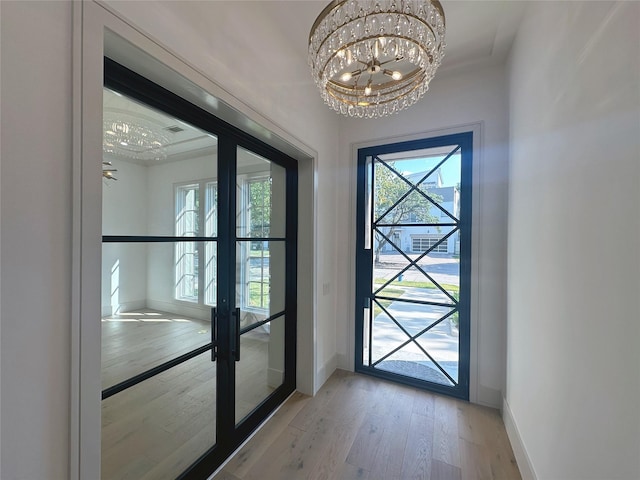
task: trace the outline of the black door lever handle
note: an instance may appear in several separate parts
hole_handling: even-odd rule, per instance
[[[211,341],[212,345],[211,352],[211,361],[214,362],[217,360],[218,338],[217,326],[218,322],[217,308],[213,307],[211,310]]]
[[[241,321],[240,308],[236,308],[233,313],[235,320],[235,347],[233,351],[233,357],[236,362],[240,361],[240,333],[241,325],[240,327]]]

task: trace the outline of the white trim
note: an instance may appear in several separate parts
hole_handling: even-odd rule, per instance
[[[105,50],[116,60],[206,110],[252,133],[299,161],[299,232],[298,253],[298,305],[297,390],[311,395],[319,388],[315,337],[317,312],[316,279],[318,262],[316,244],[317,218],[317,152],[296,137],[225,90],[213,80],[107,6],[96,1],[74,2],[73,60],[73,230],[72,301],[70,451],[70,477],[74,480],[100,478],[100,391],[100,365],[101,337],[100,322],[96,320],[101,310],[100,286],[101,278],[101,164],[92,160],[102,156],[102,109],[103,59]]]
[[[502,403],[502,416],[507,434],[511,444],[521,475],[523,480],[537,480],[538,476],[536,475],[530,458],[527,452],[525,445],[518,428],[507,400],[503,396]]]
[[[321,387],[328,379],[331,375],[338,367],[338,359],[337,355],[334,355],[324,363],[318,370],[318,382]]]
[[[82,136],[82,69],[78,66],[82,65],[82,28],[83,2],[74,2],[72,7],[73,23],[72,59],[74,67],[72,73],[72,214],[72,258],[71,307],[71,329],[70,420],[70,457],[69,476],[71,480],[80,480],[80,474],[82,437],[81,432],[81,390],[82,384],[80,372],[81,348],[80,320],[81,284],[81,232],[82,228],[80,210],[81,200]]]
[[[472,251],[470,309],[471,336],[470,341],[470,373],[469,400],[473,403],[478,403],[479,369],[479,334],[480,272],[481,266],[479,261],[481,213],[482,191],[484,187],[482,164],[483,140],[483,122],[481,121],[405,135],[380,138],[373,140],[351,144],[351,190],[350,227],[349,238],[350,258],[355,259],[356,245],[357,166],[358,150],[364,148],[387,144],[417,140],[455,134],[471,132],[473,141],[472,202],[472,223],[471,227],[472,237]],[[351,321],[349,325],[348,361],[347,365],[349,370],[354,371],[355,351],[355,322]],[[355,313],[355,286],[356,282],[355,261],[350,263],[350,316]]]

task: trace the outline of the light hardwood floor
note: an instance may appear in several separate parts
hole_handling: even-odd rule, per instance
[[[216,366],[207,352],[102,401],[102,479],[107,480],[125,479],[140,480],[174,479],[216,442]],[[103,319],[102,380],[105,388],[197,347],[207,344],[210,338],[210,323],[151,310],[146,310]],[[269,334],[255,330],[242,336],[242,360],[237,364],[236,415],[238,420],[244,417],[275,389],[268,382],[268,356]]]
[[[521,478],[499,413],[495,410],[365,376],[337,370],[313,399],[296,392],[267,423],[229,462],[214,478],[220,480],[366,479],[371,480],[419,479],[446,480],[498,479],[517,480]]]

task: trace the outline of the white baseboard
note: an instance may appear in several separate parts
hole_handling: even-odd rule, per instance
[[[267,373],[267,383],[269,387],[276,388],[282,384],[284,380],[284,372],[281,370],[270,368],[268,368]]]
[[[115,309],[113,305],[102,305],[101,311],[103,317],[115,315],[122,312],[126,312],[133,311],[146,308],[146,304],[145,300],[138,300],[136,301],[124,302],[119,304]]]
[[[152,299],[147,299],[147,306],[152,309],[162,311],[173,313],[177,315],[182,315],[204,321],[210,321],[211,310],[210,307],[206,307],[199,305],[188,305],[183,302],[169,302]]]
[[[348,371],[353,372],[354,370],[354,363],[352,358],[351,357],[351,361],[347,355],[342,354],[338,354],[337,357],[337,363],[336,361],[337,368]]]
[[[496,409],[501,409],[502,407],[503,396],[502,395],[502,391],[482,386],[484,385],[478,385],[475,400],[470,400],[474,403]]]
[[[316,393],[320,388],[337,368],[337,357],[338,356],[334,355],[318,369],[317,382],[315,388]]]
[[[538,480],[534,468],[518,429],[512,412],[506,399],[503,396],[502,415],[506,430],[523,480]]]

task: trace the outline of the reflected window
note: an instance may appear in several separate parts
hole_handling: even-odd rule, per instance
[[[216,263],[217,245],[213,242],[181,242],[177,242],[175,248],[175,298],[178,300],[214,306],[216,302]],[[175,186],[175,235],[179,237],[193,237],[200,236],[215,237],[217,233],[217,181],[199,181]],[[204,224],[204,233],[201,229]],[[204,264],[200,263],[204,258]]]
[[[238,186],[240,191],[238,197],[241,201],[240,210],[240,223],[248,226],[246,233],[257,240],[243,243],[242,260],[246,267],[241,269],[242,275],[241,282],[242,286],[241,301],[243,310],[252,310],[267,314],[269,307],[269,290],[270,286],[269,269],[270,254],[267,239],[270,235],[272,180],[270,176],[247,176],[240,179]]]

